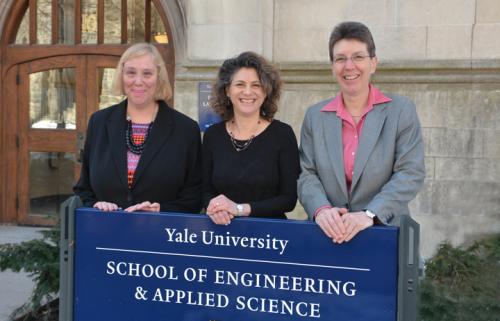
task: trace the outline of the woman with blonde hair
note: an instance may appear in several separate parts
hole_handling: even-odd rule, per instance
[[[125,95],[126,99],[119,103],[94,113],[89,121],[80,178],[73,191],[81,198],[85,206],[93,207],[105,211],[112,211],[123,209],[130,212],[141,211],[199,212],[201,205],[201,165],[200,152],[201,144],[199,130],[196,122],[167,105],[165,101],[172,97],[172,93],[165,65],[159,52],[152,44],[140,43],[132,46],[125,51],[118,64],[115,75],[114,85],[115,93]]]

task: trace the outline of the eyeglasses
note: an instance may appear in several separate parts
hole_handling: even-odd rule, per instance
[[[347,63],[348,60],[351,60],[354,64],[363,62],[366,58],[372,58],[370,57],[372,56],[359,53],[360,54],[354,54],[353,56],[349,57],[348,57],[341,55],[335,56],[333,60],[335,64],[339,65],[343,65]]]

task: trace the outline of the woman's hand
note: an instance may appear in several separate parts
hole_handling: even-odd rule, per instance
[[[208,206],[207,209],[207,213],[216,213],[221,211],[226,212],[235,216],[237,213],[236,203],[227,198],[225,195],[221,194],[210,201]]]
[[[106,212],[115,211],[119,210],[119,208],[117,204],[109,202],[99,201],[100,202],[96,202],[92,207]]]
[[[221,211],[214,213],[210,214],[209,215],[207,211],[207,214],[215,224],[224,225],[229,225],[234,217],[234,215],[228,213],[223,211]]]
[[[236,204],[225,196],[222,194],[210,200],[209,204],[207,207],[207,214],[215,224],[228,225],[234,217],[237,211]]]
[[[350,212],[342,215],[342,220],[344,224],[346,232],[345,234],[344,241],[348,242],[356,235],[361,231],[369,227],[374,225],[373,219],[369,217],[363,212]]]
[[[321,228],[325,234],[329,237],[336,243],[342,243],[345,239],[346,230],[344,221],[342,219],[342,215],[347,213],[347,208],[323,208],[316,216],[315,221]]]
[[[144,201],[146,202],[139,203],[129,207],[124,210],[126,212],[142,211],[155,212],[159,212],[160,210],[160,204],[156,202],[154,203],[148,202],[150,201]]]

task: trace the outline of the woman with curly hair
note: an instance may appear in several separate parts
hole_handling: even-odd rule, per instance
[[[212,91],[211,106],[221,117],[223,121],[210,127],[204,135],[203,148],[203,200],[207,213],[214,223],[228,225],[235,216],[243,216],[277,218],[286,218],[285,213],[294,209],[297,198],[296,183],[300,170],[297,141],[293,131],[289,125],[274,119],[281,90],[281,81],[278,71],[262,57],[252,52],[246,52],[223,62]]]

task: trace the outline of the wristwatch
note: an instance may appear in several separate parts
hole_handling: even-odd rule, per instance
[[[243,216],[244,208],[243,204],[236,204],[237,214],[236,216]]]
[[[364,212],[366,216],[367,216],[372,219],[374,219],[376,215],[370,211],[369,210],[365,210]]]

